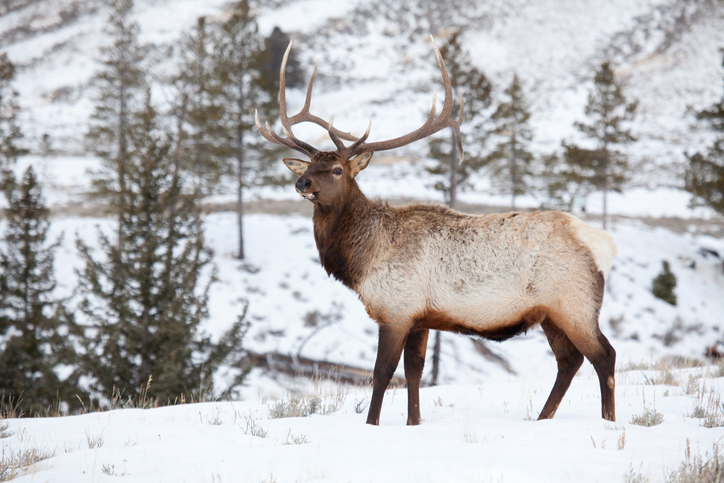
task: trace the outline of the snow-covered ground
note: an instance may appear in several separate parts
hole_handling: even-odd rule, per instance
[[[712,368],[670,369],[677,381],[662,386],[645,383],[662,375],[657,370],[637,370],[617,373],[617,423],[601,420],[598,383],[591,370],[584,370],[574,381],[554,420],[533,422],[553,382],[553,363],[531,359],[521,376],[500,375],[482,383],[421,389],[422,426],[406,427],[406,396],[404,388],[387,391],[379,427],[365,425],[366,412],[357,413],[369,398],[369,388],[344,388],[341,392],[327,384],[303,388],[307,395],[317,394],[327,408],[334,407],[332,414],[278,419],[269,416],[279,402],[265,392],[243,402],[224,401],[151,409],[128,409],[59,418],[5,420],[7,437],[1,440],[4,458],[32,451],[49,457],[18,474],[17,482],[264,482],[537,482],[662,482],[683,463],[688,447],[694,456],[709,454],[724,435],[724,428],[706,428],[702,419],[690,417],[697,405],[707,410],[710,395],[716,399],[724,387],[724,379]],[[630,423],[634,416],[643,416],[645,409],[662,414],[663,423],[648,428]]]
[[[291,419],[269,419],[274,400],[316,391],[311,383],[253,371],[235,400],[146,410],[131,409],[63,418],[1,421],[3,458],[33,447],[54,456],[18,473],[21,481],[108,481],[121,475],[128,481],[536,481],[623,481],[628,472],[660,481],[684,459],[687,440],[693,454],[703,454],[724,436],[722,428],[707,429],[689,415],[724,388],[714,369],[672,369],[678,383],[669,386],[645,384],[661,375],[655,370],[623,370],[677,356],[702,360],[706,348],[723,340],[721,316],[724,311],[724,236],[711,209],[689,209],[690,196],[679,190],[682,154],[702,149],[708,136],[693,127],[687,108],[701,109],[722,96],[719,46],[724,45],[724,16],[708,1],[625,0],[568,2],[509,0],[453,3],[471,11],[415,12],[400,18],[383,2],[341,2],[334,0],[292,0],[275,10],[265,5],[258,10],[261,33],[268,34],[276,24],[292,34],[305,67],[322,58],[312,109],[323,118],[335,114],[335,126],[356,132],[373,120],[371,141],[408,132],[421,124],[433,90],[440,88],[427,33],[442,37],[469,21],[466,37],[475,64],[489,75],[500,92],[517,71],[531,99],[536,153],[548,153],[575,136],[572,122],[582,119],[591,74],[603,59],[612,59],[629,95],[641,101],[635,131],[640,140],[628,149],[633,161],[650,165],[636,176],[638,187],[609,197],[609,210],[617,217],[609,228],[619,248],[606,290],[599,324],[618,352],[617,424],[601,421],[598,383],[590,364],[585,363],[553,421],[533,422],[555,379],[556,363],[541,330],[487,348],[509,362],[511,371],[482,357],[468,337],[443,334],[440,386],[422,389],[423,426],[405,428],[405,389],[388,390],[379,428],[367,427],[355,408],[369,398],[369,387],[343,387],[344,401],[333,414]],[[247,299],[251,326],[243,347],[258,353],[275,352],[371,370],[376,352],[377,331],[356,295],[325,274],[318,261],[308,216],[257,214],[245,216],[247,261],[235,261],[235,215],[222,212],[206,217],[206,232],[220,276],[211,293],[210,318],[202,329],[218,336],[233,322]],[[91,108],[91,84],[107,12],[102,1],[48,0],[0,17],[0,45],[19,66],[21,124],[33,154],[19,160],[18,172],[32,164],[43,181],[47,200],[54,208],[53,235],[65,234],[55,259],[59,295],[70,295],[75,287],[76,236],[93,245],[97,229],[112,230],[113,224],[86,197],[90,184],[87,172],[99,163],[83,152],[82,138]],[[357,181],[370,197],[442,201],[420,162],[407,161],[425,154],[424,142],[402,151],[397,163],[377,157]],[[144,39],[167,53],[200,14],[223,19],[226,0],[136,0]],[[678,279],[676,308],[652,296],[650,286],[665,259]],[[482,175],[474,180],[475,188],[460,195],[461,202],[505,207],[508,203]],[[292,187],[251,189],[249,199],[298,200]],[[663,423],[650,429],[630,424],[631,417],[654,407],[665,416]],[[332,144],[321,129],[299,127],[298,134],[323,148]],[[588,199],[589,222],[599,227],[600,200],[595,194]],[[40,157],[39,139],[48,132],[52,148],[65,154]],[[269,433],[263,438],[246,434],[248,417]],[[289,90],[290,112],[301,105],[303,92]],[[161,56],[158,78],[173,67],[173,57]],[[337,388],[326,382],[319,391],[330,403]],[[656,225],[673,216],[675,229],[653,228],[642,217]],[[699,399],[688,384],[690,375],[699,376]],[[535,208],[540,200],[521,197],[520,207]],[[230,202],[232,195],[221,193],[210,202]],[[430,379],[430,360],[423,379]]]

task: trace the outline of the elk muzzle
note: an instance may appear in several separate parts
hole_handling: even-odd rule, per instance
[[[301,195],[305,200],[314,201],[317,197],[315,192],[310,193],[305,192],[310,188],[312,183],[310,179],[304,177],[300,177],[297,181],[295,185],[296,189]]]
[[[297,191],[302,192],[302,193],[308,189],[311,185],[311,181],[308,178],[300,177],[297,181],[295,186]]]

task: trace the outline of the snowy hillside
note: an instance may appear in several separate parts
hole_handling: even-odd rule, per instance
[[[631,158],[642,167],[635,175],[636,187],[610,197],[611,232],[619,248],[606,290],[599,324],[617,351],[617,424],[601,421],[598,383],[590,363],[583,366],[553,421],[533,423],[555,379],[556,363],[540,328],[501,344],[476,342],[461,335],[443,334],[440,386],[421,390],[423,426],[405,429],[405,389],[388,390],[379,429],[363,425],[370,387],[311,382],[258,367],[234,400],[147,410],[131,409],[63,418],[0,420],[3,461],[35,449],[49,457],[18,473],[19,481],[108,481],[120,475],[129,481],[492,481],[637,481],[637,475],[661,482],[684,461],[688,444],[693,455],[703,455],[722,439],[724,374],[718,367],[679,367],[680,358],[703,361],[706,348],[724,341],[724,222],[708,208],[689,209],[689,195],[679,190],[683,153],[702,149],[709,137],[695,126],[687,108],[700,109],[720,98],[723,73],[718,49],[724,46],[724,6],[715,0],[582,0],[573,2],[508,0],[431,2],[392,2],[384,1],[292,0],[263,2],[257,11],[263,35],[278,25],[293,37],[307,75],[318,57],[320,64],[312,110],[345,131],[360,132],[372,118],[372,141],[410,131],[422,123],[434,89],[441,90],[428,33],[442,39],[462,27],[475,64],[493,80],[498,96],[517,72],[530,99],[537,154],[549,153],[576,136],[572,122],[582,119],[591,76],[602,60],[611,59],[629,97],[640,101]],[[229,327],[248,299],[250,328],[243,348],[273,365],[274,356],[313,360],[370,372],[377,349],[377,329],[355,294],[328,276],[320,266],[312,234],[311,209],[290,187],[252,189],[245,221],[247,261],[235,260],[235,217],[230,212],[211,213],[204,222],[220,279],[211,290],[210,317],[203,330],[216,337]],[[103,207],[88,201],[89,175],[99,162],[83,151],[83,136],[91,109],[91,83],[108,13],[103,0],[44,0],[0,16],[0,47],[17,65],[23,131],[32,154],[19,160],[17,172],[34,165],[54,213],[51,238],[65,234],[56,256],[57,295],[72,296],[80,263],[75,237],[95,245],[97,229],[113,230],[112,220],[102,217]],[[164,100],[163,78],[175,64],[178,38],[202,15],[223,20],[228,0],[136,0],[143,40],[155,45],[159,101]],[[379,157],[357,179],[367,196],[393,200],[442,201],[418,160],[427,147],[422,143]],[[271,418],[278,400],[317,393],[332,414],[290,419]],[[480,174],[460,197],[468,211],[504,210],[508,199],[492,193],[490,181]],[[652,296],[651,284],[666,260],[677,278],[677,307]],[[629,423],[633,417],[655,408],[665,417],[662,424],[649,428]],[[332,146],[320,128],[299,126],[298,135],[323,148]],[[587,222],[599,227],[600,198],[590,196]],[[691,417],[698,405],[707,411],[718,427],[706,428],[706,418]],[[288,91],[290,110],[300,107],[304,92]],[[43,155],[39,141],[47,133],[53,154]],[[520,205],[537,208],[539,200],[523,197]],[[224,204],[231,197],[222,193],[208,203]],[[255,424],[267,434],[252,435]],[[431,379],[429,359],[423,379]]]
[[[579,2],[572,4],[502,0],[480,3],[456,0],[449,9],[431,1],[422,7],[393,8],[385,2],[334,2],[326,0],[296,0],[273,9],[268,3],[257,11],[262,34],[278,25],[297,38],[303,64],[322,59],[313,109],[325,118],[335,113],[336,125],[356,131],[373,118],[373,133],[398,134],[418,126],[435,87],[435,66],[427,32],[443,38],[453,29],[466,28],[466,42],[475,62],[501,88],[515,71],[523,80],[531,100],[538,149],[545,153],[573,135],[572,122],[582,116],[590,76],[600,61],[612,58],[630,96],[639,98],[641,112],[635,128],[640,140],[630,150],[635,161],[648,157],[660,165],[655,178],[641,173],[641,183],[677,185],[673,177],[684,151],[702,147],[686,106],[705,106],[720,95],[721,76],[717,48],[724,45],[724,17],[716,2],[649,1]],[[619,247],[601,316],[601,326],[619,349],[619,361],[651,359],[668,353],[701,358],[706,348],[722,340],[717,315],[724,308],[723,231],[709,209],[688,209],[689,195],[670,187],[641,187],[610,197],[611,212],[625,216],[611,228]],[[377,341],[376,329],[354,294],[325,275],[316,258],[309,217],[256,215],[246,217],[249,258],[243,265],[232,259],[233,216],[221,213],[207,217],[208,238],[215,251],[221,282],[214,287],[208,332],[219,334],[237,314],[244,298],[249,300],[252,329],[244,345],[256,353],[272,352],[371,369]],[[94,225],[108,226],[108,220],[72,216],[98,214],[100,208],[87,202],[88,175],[97,162],[82,152],[82,138],[91,106],[89,81],[95,69],[107,11],[102,1],[47,0],[0,16],[0,43],[20,69],[17,85],[24,114],[22,127],[34,152],[39,138],[48,132],[53,149],[77,155],[27,156],[18,164],[18,171],[33,163],[45,184],[47,197],[58,214],[53,229],[65,233],[63,256],[58,256],[59,290],[69,295],[75,284],[73,269],[79,263],[74,245],[75,233],[92,245],[95,235]],[[153,44],[159,61],[158,81],[174,65],[174,45],[199,15],[224,19],[225,1],[156,0],[137,2],[136,15],[145,41]],[[377,158],[358,180],[369,197],[439,200],[440,196],[418,163]],[[477,347],[464,336],[444,336],[444,382],[478,382],[502,368],[481,357]],[[516,366],[516,355],[533,349],[552,358],[540,329],[526,337],[489,348]],[[677,308],[653,297],[649,288],[666,259],[679,280]],[[503,206],[507,201],[491,192],[489,180],[479,175],[474,189],[460,195],[464,203]],[[251,194],[255,199],[298,200],[291,187],[258,189]],[[298,130],[323,146],[330,142],[317,127]],[[291,110],[301,102],[302,92],[290,91]],[[601,203],[592,195],[587,212],[597,214]],[[677,221],[672,232],[669,217],[693,218],[691,222]],[[523,198],[522,205],[536,207],[539,201]],[[421,154],[424,142],[407,149]],[[294,211],[310,211],[299,202]],[[634,217],[652,217],[645,224]]]
[[[314,101],[315,109],[323,118],[333,114],[341,129],[363,131],[369,119],[374,119],[372,135],[403,133],[418,125],[429,103],[436,68],[427,36],[430,32],[443,40],[452,29],[465,29],[466,46],[476,64],[493,80],[499,94],[515,72],[520,76],[532,105],[536,144],[545,153],[558,148],[562,139],[574,139],[573,121],[582,118],[590,77],[602,60],[611,59],[629,97],[639,99],[639,111],[634,130],[640,141],[630,148],[637,159],[653,161],[659,167],[640,179],[640,183],[668,181],[663,176],[650,179],[662,166],[681,161],[681,152],[700,149],[702,135],[693,129],[686,107],[702,108],[721,96],[720,46],[724,45],[724,22],[720,2],[709,0],[618,0],[605,2],[594,0],[576,2],[504,0],[485,2],[419,2],[426,7],[401,6],[393,2],[339,2],[328,0],[295,0],[273,9],[264,1],[258,12],[261,32],[266,35],[277,25],[296,38],[303,65],[309,73],[315,60],[320,58],[320,74]],[[102,1],[46,0],[0,17],[0,46],[21,69],[17,83],[25,113],[23,125],[32,149],[37,150],[42,134],[48,133],[55,148],[76,153],[82,152],[82,136],[90,109],[90,81],[103,40],[102,31],[107,14]],[[221,20],[227,1],[149,0],[137,2],[136,16],[141,24],[143,40],[154,45],[160,64],[158,78],[173,65],[174,45],[200,14]]]

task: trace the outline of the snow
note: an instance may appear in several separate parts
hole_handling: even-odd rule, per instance
[[[678,189],[684,153],[701,150],[711,138],[695,126],[687,108],[700,109],[720,98],[722,73],[717,48],[724,44],[724,17],[704,11],[674,34],[675,42],[665,48],[679,1],[625,0],[575,2],[500,0],[471,5],[470,18],[488,18],[464,34],[474,61],[502,89],[517,71],[532,102],[536,152],[546,154],[575,139],[574,121],[581,120],[593,70],[609,56],[629,95],[641,102],[634,128],[639,140],[627,149],[633,160],[650,166],[636,175],[637,187],[609,195],[610,227],[619,249],[607,286],[599,324],[617,351],[617,424],[601,420],[598,380],[586,361],[553,420],[533,423],[555,380],[556,363],[541,329],[487,348],[509,362],[514,373],[481,357],[468,337],[443,334],[440,385],[421,389],[423,425],[406,428],[406,390],[387,390],[380,427],[368,427],[354,408],[370,396],[370,387],[345,387],[342,407],[329,415],[270,420],[268,410],[276,399],[315,391],[331,402],[334,382],[313,383],[254,370],[233,400],[154,409],[127,409],[58,418],[4,420],[11,435],[0,440],[4,454],[37,447],[55,455],[19,473],[18,481],[106,481],[121,475],[128,481],[537,481],[622,481],[630,470],[660,482],[683,461],[688,440],[694,454],[703,454],[724,436],[722,428],[708,429],[689,416],[702,399],[722,392],[724,381],[708,368],[673,368],[678,386],[649,385],[658,369],[624,369],[678,357],[702,360],[705,349],[722,338],[721,317],[724,307],[724,242],[719,215],[706,208],[690,209],[690,195]],[[216,338],[230,327],[248,300],[251,326],[243,348],[259,353],[275,352],[372,370],[377,348],[377,329],[355,294],[327,275],[319,264],[309,216],[254,214],[244,216],[247,261],[236,261],[236,215],[224,212],[207,215],[204,228],[220,278],[210,292],[210,317],[202,329]],[[22,127],[32,154],[19,160],[16,171],[34,166],[54,213],[51,239],[64,234],[55,259],[58,296],[73,298],[80,261],[75,244],[77,237],[94,247],[98,229],[112,233],[114,225],[88,197],[90,172],[100,165],[84,151],[82,139],[92,107],[90,86],[107,13],[101,2],[88,2],[78,19],[63,24],[60,12],[78,3],[73,0],[46,0],[36,8],[0,16],[0,35],[32,20],[33,34],[5,39],[4,49],[19,66],[18,89],[23,110]],[[276,25],[291,33],[308,75],[316,58],[321,58],[312,111],[326,118],[335,113],[335,126],[359,134],[373,119],[371,141],[412,131],[424,121],[434,89],[442,89],[427,33],[411,33],[393,19],[361,16],[366,2],[299,0],[258,8],[260,31],[267,35]],[[443,201],[423,167],[424,142],[386,156],[379,152],[357,182],[371,198]],[[173,48],[201,14],[223,20],[228,1],[139,0],[136,14],[145,40],[164,52],[160,72],[174,65]],[[510,202],[483,174],[458,198],[465,203],[504,207]],[[666,259],[677,278],[677,307],[653,297],[650,285]],[[251,189],[247,200],[299,200],[292,186]],[[654,407],[665,416],[662,425],[646,428],[630,424],[631,417]],[[332,146],[323,129],[300,125],[297,134],[324,149]],[[589,223],[600,227],[601,196],[592,193],[586,204]],[[245,434],[247,416],[268,432],[266,439]],[[303,104],[304,91],[288,91],[290,114]],[[48,132],[55,154],[40,156],[39,139]],[[234,199],[232,187],[206,201],[220,204]],[[699,394],[685,394],[690,375],[698,376]],[[540,199],[520,197],[519,207],[537,208]],[[447,26],[433,26],[436,38],[445,38]],[[430,350],[423,381],[430,381]]]
[[[617,373],[617,424],[601,420],[597,380],[589,371],[575,378],[554,420],[531,422],[544,402],[552,377],[540,379],[530,374],[492,378],[484,384],[429,387],[421,390],[422,426],[406,427],[406,395],[403,389],[387,390],[379,427],[364,425],[366,414],[355,411],[358,402],[369,397],[369,389],[347,387],[342,394],[343,402],[335,413],[300,418],[269,419],[269,410],[276,401],[263,395],[242,402],[221,401],[152,409],[123,409],[72,417],[6,420],[11,436],[1,440],[5,454],[35,447],[55,455],[19,473],[16,482],[79,482],[113,481],[115,476],[129,482],[266,482],[407,481],[601,482],[622,481],[631,470],[649,477],[651,481],[661,481],[683,461],[688,443],[693,455],[708,453],[724,434],[722,428],[705,429],[700,420],[689,417],[698,399],[677,386],[646,385],[642,370]],[[685,382],[690,374],[701,377],[697,383],[719,393],[724,387],[724,378],[714,378],[705,368],[673,370]],[[642,414],[642,406],[661,412],[665,420],[659,426],[645,427],[628,423],[633,416]],[[268,433],[264,438],[247,434],[247,418]],[[338,400],[321,385],[316,392],[328,403]],[[536,360],[526,363],[535,375]]]

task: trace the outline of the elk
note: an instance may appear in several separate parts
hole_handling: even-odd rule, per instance
[[[592,364],[599,377],[603,418],[615,422],[614,377],[615,351],[597,325],[606,280],[617,247],[609,233],[592,227],[572,215],[558,211],[472,215],[463,214],[441,206],[416,204],[400,208],[366,198],[354,178],[367,167],[374,152],[398,148],[429,136],[445,128],[453,128],[461,161],[463,154],[459,128],[464,115],[461,95],[459,118],[451,118],[453,99],[451,83],[440,52],[433,40],[433,45],[443,80],[445,95],[442,111],[437,115],[435,98],[428,118],[420,128],[397,138],[367,143],[372,123],[360,138],[334,128],[333,117],[327,122],[309,112],[313,84],[319,62],[311,76],[304,105],[298,114],[288,117],[285,99],[285,68],[292,42],[288,46],[280,71],[280,116],[284,138],[273,131],[267,122],[264,128],[255,113],[256,126],[266,140],[305,154],[311,161],[287,158],[282,161],[298,177],[295,186],[303,198],[313,203],[314,236],[324,270],[358,294],[367,312],[379,327],[379,345],[373,373],[373,391],[366,423],[378,425],[384,393],[404,352],[404,368],[408,397],[408,425],[420,424],[419,390],[430,329],[455,332],[502,341],[541,324],[557,361],[557,378],[538,419],[552,418],[585,356]],[[292,126],[307,121],[326,128],[337,150],[323,152],[294,136]]]

